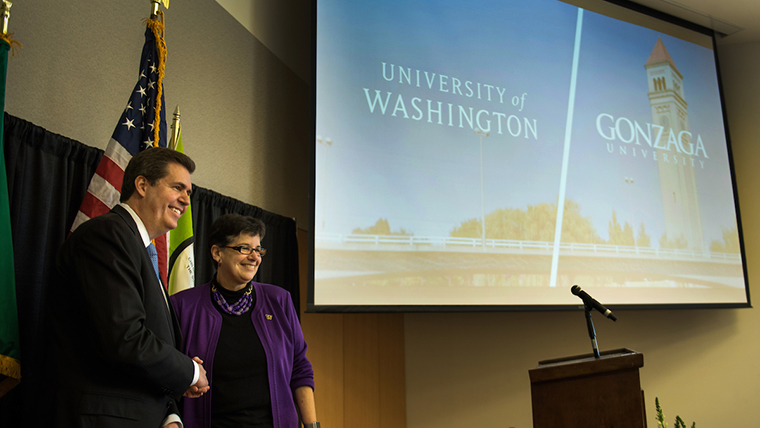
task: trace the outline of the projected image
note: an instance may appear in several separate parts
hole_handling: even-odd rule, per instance
[[[577,305],[569,286],[578,284],[609,304],[746,303],[746,295],[734,199],[713,51],[700,45],[555,1],[361,2],[319,1],[317,9],[317,119],[313,306]]]

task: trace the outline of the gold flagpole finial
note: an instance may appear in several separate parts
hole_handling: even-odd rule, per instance
[[[175,150],[178,143],[179,134],[180,126],[180,112],[178,104],[173,114],[172,133],[171,139],[169,143],[169,148]]]
[[[7,0],[3,0],[2,3],[3,24],[3,28],[2,33],[7,35],[8,31],[8,25],[10,13],[10,9],[12,5],[12,2]]]
[[[160,1],[158,0],[150,0],[152,8],[151,17],[151,19],[155,19],[156,18],[158,14]]]
[[[170,0],[150,0],[152,7],[151,19],[156,19],[154,18],[158,15],[159,5],[161,3],[163,3],[165,8],[168,9]]]

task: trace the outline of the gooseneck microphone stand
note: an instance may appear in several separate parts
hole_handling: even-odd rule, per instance
[[[595,330],[591,314],[592,306],[586,303],[584,305],[586,321],[589,336],[591,340],[594,356],[597,360],[601,357],[598,349]]]

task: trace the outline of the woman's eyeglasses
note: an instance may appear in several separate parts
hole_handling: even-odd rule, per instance
[[[267,250],[263,248],[253,248],[246,246],[225,246],[225,248],[229,248],[237,251],[244,255],[249,255],[256,252],[259,257],[263,257],[267,254]]]

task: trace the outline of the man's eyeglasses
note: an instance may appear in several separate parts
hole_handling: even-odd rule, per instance
[[[267,250],[263,248],[253,248],[246,246],[225,246],[225,248],[229,248],[237,251],[244,255],[249,255],[256,251],[259,257],[263,257],[267,254]]]

